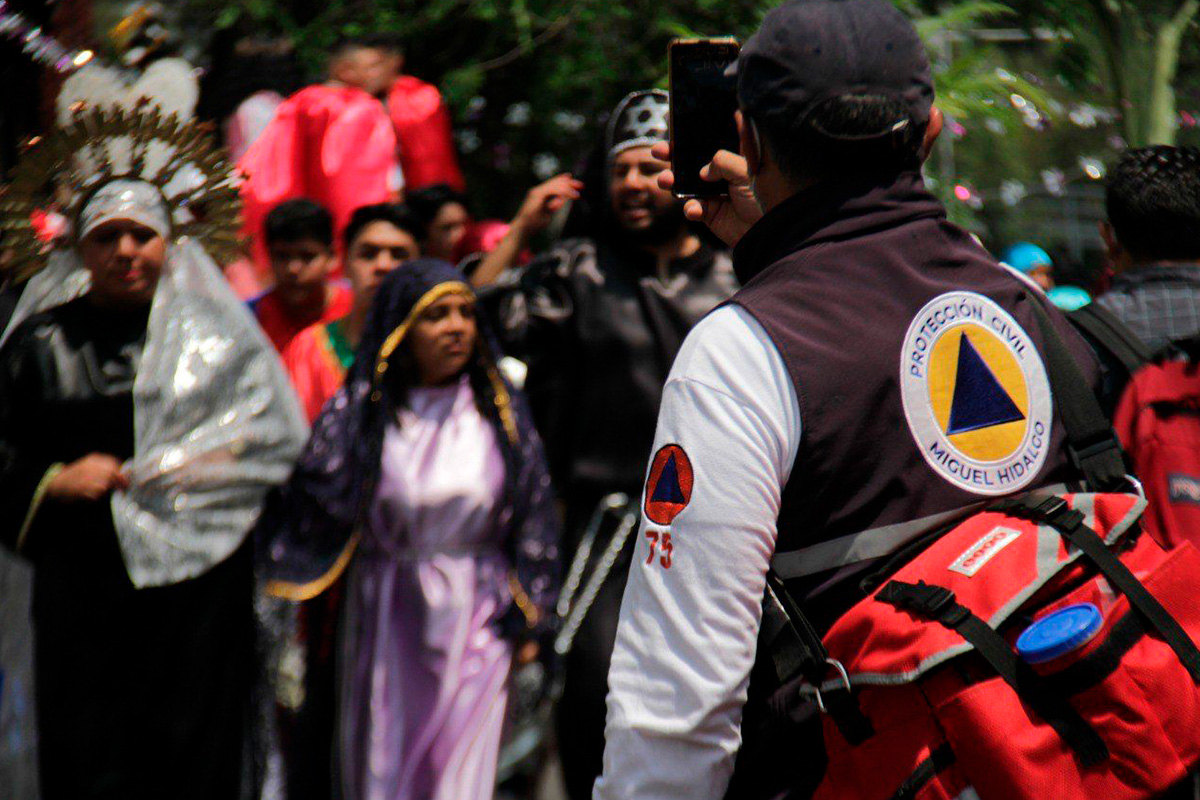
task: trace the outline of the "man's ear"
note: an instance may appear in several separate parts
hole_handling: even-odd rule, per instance
[[[929,157],[937,140],[943,129],[944,123],[944,115],[938,107],[935,105],[930,108],[930,117],[925,132],[920,155],[922,163]]]
[[[734,113],[739,137],[739,147],[741,155],[746,158],[748,172],[751,176],[759,174],[765,157],[764,149],[759,135],[753,122],[744,116],[741,110]]]

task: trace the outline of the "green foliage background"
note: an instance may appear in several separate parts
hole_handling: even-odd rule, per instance
[[[627,91],[666,83],[666,46],[673,37],[733,35],[744,41],[778,0],[235,0],[186,0],[186,13],[194,30],[233,28],[249,34],[290,36],[311,79],[320,79],[326,51],[339,36],[378,32],[397,33],[406,44],[407,71],[439,85],[452,106],[460,139],[460,153],[478,212],[504,217],[514,209],[525,189],[552,168],[573,169],[596,141],[598,122]],[[1057,230],[1037,227],[1047,212],[1035,203],[1006,208],[996,195],[1003,180],[1017,179],[1036,187],[1045,169],[1062,169],[1069,184],[1088,183],[1077,161],[1082,154],[1111,164],[1123,145],[1121,118],[1084,128],[1068,123],[1065,116],[1081,102],[1116,107],[1112,78],[1085,6],[1118,2],[1129,16],[1173,0],[1153,0],[1148,4],[1114,0],[892,0],[914,19],[934,61],[939,104],[956,125],[928,171],[955,218],[1003,244],[1030,229],[1053,239]],[[1196,25],[1187,26],[1177,80],[1180,104],[1200,107],[1195,93]],[[1044,25],[1051,31],[1022,43],[990,43],[974,34],[980,29],[1031,30]],[[981,192],[987,203],[976,207],[954,200],[952,190],[959,182]],[[1034,127],[1013,107],[1013,94],[1033,104],[1041,121]],[[1077,258],[1084,246],[1095,249],[1096,240],[1072,243]],[[1094,215],[1097,184],[1085,197]]]

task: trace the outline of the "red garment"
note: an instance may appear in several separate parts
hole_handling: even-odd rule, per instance
[[[338,321],[311,325],[297,334],[282,352],[282,360],[310,424],[314,421],[327,401],[334,395],[343,382],[347,370],[353,359],[353,352],[341,333]]]
[[[388,109],[399,143],[399,157],[404,176],[406,190],[414,190],[440,183],[445,183],[460,191],[465,191],[465,183],[455,155],[450,114],[438,89],[434,86],[411,76],[402,76],[396,80],[388,94]]]
[[[250,301],[250,305],[259,323],[278,352],[282,353],[295,336],[311,323],[308,321],[297,321],[291,317],[277,295],[273,288],[254,300]],[[317,324],[333,321],[349,314],[353,301],[353,294],[347,285],[339,282],[331,284],[333,291]]]
[[[1113,425],[1131,461],[1134,473],[1142,483],[1149,506],[1142,520],[1145,531],[1164,547],[1176,547],[1187,540],[1200,549],[1200,414],[1200,370],[1191,359],[1160,358],[1137,371],[1126,388],[1113,418]]]
[[[253,240],[255,261],[264,274],[269,269],[261,231],[265,216],[279,201],[305,196],[326,207],[332,214],[339,235],[354,209],[364,205],[388,201],[393,197],[389,181],[396,167],[396,134],[381,102],[356,88],[316,85],[305,88],[282,103],[270,124],[237,164],[246,177],[242,190],[246,234]]]

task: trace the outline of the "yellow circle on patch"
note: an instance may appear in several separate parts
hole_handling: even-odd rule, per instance
[[[939,425],[956,449],[972,459],[984,462],[999,461],[1012,455],[1023,441],[1027,425],[1029,404],[1028,390],[1020,366],[1011,351],[996,335],[979,325],[969,322],[939,338],[932,349],[928,376],[931,407]],[[952,412],[956,389],[959,385],[959,362],[964,361],[963,336],[995,381],[997,386],[1021,415],[1008,422],[956,432],[951,430]]]
[[[1048,458],[1052,428],[1052,398],[1045,368],[1033,338],[1005,309],[988,297],[969,291],[951,291],[930,299],[912,319],[902,346],[899,379],[905,417],[915,444],[929,467],[943,479],[974,494],[998,496],[1018,491],[1035,480]]]

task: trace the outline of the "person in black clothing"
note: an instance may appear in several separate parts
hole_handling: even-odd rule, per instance
[[[737,290],[728,255],[711,250],[688,228],[678,200],[655,183],[667,164],[651,155],[650,147],[666,138],[667,93],[644,90],[627,96],[616,109],[607,130],[607,202],[597,236],[559,242],[521,271],[503,274],[487,302],[497,316],[509,353],[528,362],[526,389],[547,449],[556,488],[565,505],[565,553],[574,553],[598,504],[611,493],[623,493],[637,503],[665,379],[679,347],[693,324]],[[586,615],[566,658],[564,690],[558,710],[558,743],[569,795],[586,799],[601,768],[608,667],[632,543],[631,537]],[[478,272],[488,275],[506,268],[532,235],[547,226],[554,211],[582,188],[568,176],[559,176],[532,190],[503,243],[485,259]],[[592,562],[605,546],[595,545]]]
[[[97,225],[79,246],[84,264],[92,273],[92,290],[85,296],[30,317],[17,327],[0,356],[0,540],[34,564],[33,622],[42,790],[44,798],[151,797],[157,790],[181,797],[237,798],[242,779],[254,668],[251,552],[245,547],[200,577],[177,584],[136,589],[126,572],[109,502],[111,492],[129,486],[121,464],[134,454],[133,384],[145,346],[150,305],[165,257],[164,237],[144,224],[115,218]]]
[[[44,798],[184,798],[234,800],[255,791],[262,743],[253,736],[255,686],[258,682],[252,550],[245,540],[268,486],[285,479],[306,429],[277,357],[200,242],[176,226],[169,199],[157,184],[119,177],[81,196],[73,239],[59,242],[27,284],[0,346],[0,544],[29,561],[34,569],[32,614],[41,792]]]

